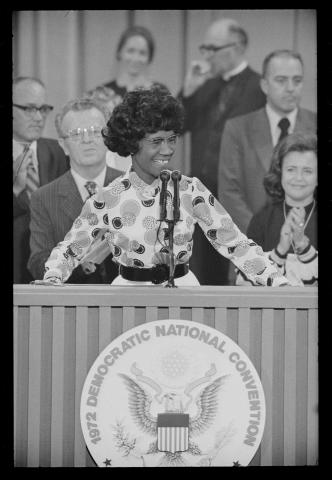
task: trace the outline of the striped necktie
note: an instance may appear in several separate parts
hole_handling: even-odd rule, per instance
[[[95,194],[97,189],[97,185],[96,182],[92,181],[87,181],[85,185],[84,185],[88,192],[90,197]]]
[[[31,149],[28,153],[28,160],[29,162],[27,166],[26,187],[27,193],[30,199],[31,194],[40,186],[38,171],[35,168],[35,166],[33,162],[33,157],[34,153]]]

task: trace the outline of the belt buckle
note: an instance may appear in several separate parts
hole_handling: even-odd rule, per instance
[[[169,274],[169,267],[165,264],[158,264],[151,268],[152,276],[152,280],[151,280],[153,284],[160,284],[168,280]]]

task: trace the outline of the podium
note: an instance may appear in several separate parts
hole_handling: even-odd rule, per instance
[[[80,425],[80,399],[84,382],[90,367],[100,352],[114,339],[127,330],[143,323],[170,318],[195,321],[215,328],[229,337],[243,349],[254,365],[261,379],[266,399],[266,420],[263,438],[250,466],[314,465],[318,463],[318,306],[317,287],[198,287],[169,289],[158,286],[122,287],[99,285],[69,285],[59,286],[14,285],[14,466],[19,467],[96,467],[86,447]]]

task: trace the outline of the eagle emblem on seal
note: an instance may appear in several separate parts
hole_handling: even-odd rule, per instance
[[[165,454],[157,466],[184,466],[183,453],[200,456],[202,466],[211,464],[213,458],[225,443],[225,434],[216,439],[213,451],[210,451],[208,455],[203,453],[198,445],[194,443],[193,438],[200,435],[208,430],[215,420],[218,412],[218,395],[225,383],[229,375],[218,376],[213,379],[217,372],[215,364],[211,364],[210,368],[203,377],[194,380],[181,388],[181,392],[170,389],[166,391],[153,379],[145,375],[134,362],[131,367],[132,376],[122,373],[117,373],[125,384],[128,394],[128,402],[129,410],[132,420],[140,430],[154,438],[146,452],[139,451],[133,441],[126,453],[141,457],[143,461],[146,456],[161,453]],[[117,445],[121,448],[121,442]]]

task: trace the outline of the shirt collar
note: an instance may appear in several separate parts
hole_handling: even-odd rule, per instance
[[[273,142],[273,146],[277,144],[280,133],[280,129],[278,125],[281,118],[288,118],[289,122],[290,122],[289,133],[291,133],[294,131],[296,119],[298,108],[294,109],[293,111],[286,115],[281,115],[275,112],[267,102],[266,105],[266,111],[269,121],[271,132]]]
[[[83,177],[77,172],[71,168],[70,170],[78,189],[82,199],[84,202],[88,197],[89,199],[89,194],[86,188],[85,187],[86,182],[89,181],[94,181],[97,185],[98,189],[100,189],[104,186],[106,174],[106,164],[105,166],[102,171],[101,171],[97,177],[91,179],[87,179]]]
[[[132,166],[130,166],[125,173],[122,179],[128,179],[134,188],[141,191],[142,195],[147,198],[152,198],[156,196],[158,192],[157,188],[161,182],[159,176],[150,184],[148,184],[142,180],[132,168]]]
[[[222,78],[226,81],[227,81],[232,77],[240,73],[247,68],[248,64],[249,63],[245,60],[243,60],[238,66],[222,75]]]

